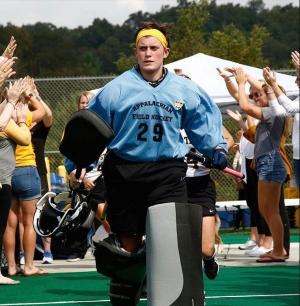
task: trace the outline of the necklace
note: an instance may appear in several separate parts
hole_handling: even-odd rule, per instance
[[[140,71],[140,68],[138,64],[137,63],[134,67],[136,70],[143,78],[148,84],[155,88],[156,87],[163,81],[168,72],[166,68],[164,66],[162,69],[162,75],[158,80],[154,81],[149,81],[145,79],[142,75]]]

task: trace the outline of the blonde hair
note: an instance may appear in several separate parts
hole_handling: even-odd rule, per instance
[[[77,104],[79,107],[80,102],[80,98],[84,95],[90,103],[91,99],[95,96],[95,94],[89,91],[85,91],[83,92],[79,95]]]

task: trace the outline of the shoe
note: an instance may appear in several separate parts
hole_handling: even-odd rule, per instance
[[[203,259],[204,271],[207,277],[207,278],[212,280],[216,278],[219,272],[219,266],[217,258],[214,253],[214,255],[211,259],[207,260],[208,259]]]
[[[255,247],[250,250],[246,251],[245,254],[245,255],[249,256],[249,254],[253,251],[257,250],[259,247],[257,244]]]
[[[273,249],[268,249],[262,246],[260,247],[259,248],[255,250],[251,250],[251,252],[249,252],[248,256],[253,257],[257,257],[263,254],[267,253]]]
[[[239,246],[238,249],[243,250],[252,250],[256,245],[257,247],[257,242],[253,240],[249,239],[248,239],[246,243],[242,245]]]
[[[45,252],[44,250],[43,258],[43,262],[41,263],[46,264],[52,264],[53,262],[53,256],[51,252],[51,251],[46,250]]]
[[[25,264],[25,257],[24,252],[20,252],[20,264],[23,265]]]
[[[74,254],[70,256],[69,257],[67,260],[69,262],[74,262],[82,260],[84,260],[84,257],[80,257],[79,255]]]

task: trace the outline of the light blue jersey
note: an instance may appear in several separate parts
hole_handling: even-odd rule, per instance
[[[136,70],[132,68],[107,84],[88,104],[87,108],[93,110],[109,124],[114,131],[115,137],[107,148],[118,156],[128,161],[149,162],[184,157],[188,152],[188,148],[180,133],[180,129],[184,128],[189,139],[196,149],[207,157],[211,157],[216,146],[221,146],[227,150],[227,145],[222,133],[222,118],[219,109],[203,89],[193,82],[171,73],[167,73],[165,79],[155,88],[148,84]]]

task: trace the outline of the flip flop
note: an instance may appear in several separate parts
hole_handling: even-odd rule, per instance
[[[38,269],[35,273],[31,274],[23,274],[24,277],[41,276],[45,276],[49,274],[49,272],[47,272],[41,269]]]
[[[259,258],[255,261],[258,263],[265,263],[280,262],[285,262],[285,259],[284,258],[280,258],[270,257],[272,256],[266,257],[267,256]]]
[[[25,271],[21,268],[17,269],[17,270],[15,274],[8,274],[8,276],[18,276],[26,274],[25,273]]]
[[[272,251],[270,251],[266,253],[260,255],[259,258],[272,257],[272,254],[271,256],[269,255],[273,253],[272,252]],[[287,254],[285,254],[284,257],[284,259],[289,259],[289,255]]]
[[[12,281],[4,282],[0,282],[0,286],[3,285],[15,285],[20,284],[20,281],[16,280],[10,280]]]

